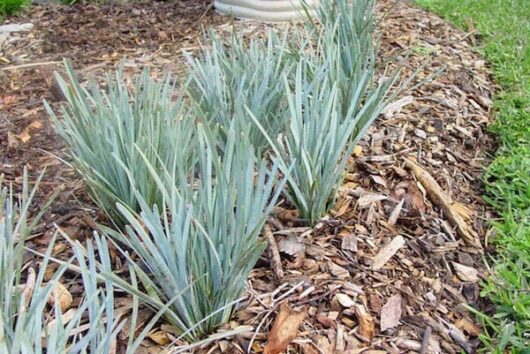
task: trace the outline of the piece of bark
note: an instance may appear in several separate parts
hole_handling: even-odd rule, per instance
[[[350,296],[349,296],[345,294],[339,293],[334,296],[336,297],[338,302],[340,303],[342,307],[347,308],[349,308],[355,305],[354,301],[352,300]]]
[[[305,245],[298,240],[297,236],[293,234],[290,234],[285,237],[281,238],[277,244],[279,252],[292,256],[296,256],[305,249]]]
[[[329,272],[335,277],[339,279],[345,279],[350,277],[350,274],[348,270],[330,261],[328,264]]]
[[[378,270],[382,268],[395,254],[400,248],[404,246],[405,240],[401,235],[397,235],[391,242],[386,245],[382,247],[373,260],[372,267],[373,270]]]
[[[263,231],[265,237],[267,241],[268,246],[267,246],[270,263],[274,274],[277,280],[281,280],[284,276],[284,272],[282,267],[280,254],[275,240],[269,225],[265,224]]]
[[[454,203],[449,195],[448,196],[434,178],[425,170],[417,164],[409,159],[405,159],[405,164],[413,173],[426,190],[428,195],[435,204],[443,210],[447,218],[456,229],[458,234],[470,245],[477,247],[480,253],[483,249],[479,241],[477,233],[467,224],[462,216],[458,211],[461,210],[461,206],[454,207]]]
[[[298,328],[306,316],[306,309],[298,310],[293,310],[287,303],[283,303],[273,325],[268,337],[268,342],[264,349],[264,354],[279,354],[285,351],[290,343],[296,338],[298,332]]]
[[[471,354],[476,352],[476,345],[470,341],[468,339],[458,328],[452,325],[450,325],[449,332],[450,337],[453,339],[454,343],[458,345],[468,353]]]
[[[466,282],[478,282],[479,280],[478,271],[474,268],[466,266],[462,264],[456,262],[452,262],[453,267],[459,279]]]
[[[375,334],[375,328],[374,321],[372,317],[368,312],[363,305],[356,305],[354,308],[355,314],[359,324],[359,334],[365,338],[371,341]]]
[[[61,282],[57,282],[54,286],[49,296],[48,300],[48,304],[52,306],[59,306],[59,307],[63,313],[70,308],[73,302],[73,297],[67,289]]]
[[[402,309],[401,305],[402,303],[402,299],[401,295],[397,294],[389,298],[385,305],[382,307],[381,314],[380,327],[382,332],[390,328],[394,328],[398,325],[401,318],[402,313]]]
[[[390,104],[383,110],[382,114],[388,119],[390,118],[397,113],[404,107],[414,102],[414,97],[412,96],[406,96]]]
[[[394,208],[389,217],[387,223],[392,226],[396,224],[398,220],[401,213],[402,208],[404,204],[405,199],[401,199],[401,200],[398,205]]]
[[[420,351],[420,354],[426,354],[427,352],[428,347],[430,338],[432,333],[432,327],[428,326],[425,330],[423,334],[422,339]]]
[[[349,251],[356,253],[358,249],[358,244],[357,239],[354,235],[350,234],[349,234],[342,236],[342,240],[341,245],[342,250]]]

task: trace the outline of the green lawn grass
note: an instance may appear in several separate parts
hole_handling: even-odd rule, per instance
[[[483,337],[484,353],[530,353],[530,276],[530,0],[415,0],[418,4],[448,19],[459,27],[469,31],[471,23],[481,40],[480,49],[492,65],[496,80],[502,86],[495,99],[496,115],[492,130],[499,135],[500,146],[494,161],[487,170],[485,179],[487,187],[486,200],[494,206],[503,218],[492,226],[496,234],[492,239],[499,252],[491,259],[493,275],[484,286],[482,294],[490,298],[495,306],[495,312],[489,316],[479,316],[487,326]]]
[[[27,0],[0,0],[0,24],[5,16],[16,12],[29,3],[29,1]]]

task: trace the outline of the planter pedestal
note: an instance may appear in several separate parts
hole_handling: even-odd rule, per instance
[[[232,15],[238,18],[252,19],[270,22],[277,22],[294,20],[303,16],[303,12],[302,1],[298,0],[214,0],[215,9],[222,14],[228,15]],[[310,9],[315,7],[318,0],[307,0],[306,2]]]

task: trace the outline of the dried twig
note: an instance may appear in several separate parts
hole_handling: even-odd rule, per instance
[[[429,342],[432,332],[432,328],[429,326],[428,325],[423,334],[421,345],[420,354],[426,354],[428,347]]]
[[[270,261],[271,266],[274,274],[277,280],[281,280],[284,276],[283,268],[281,263],[281,259],[277,244],[275,240],[269,225],[265,224],[263,232],[268,244],[268,253]]]
[[[426,190],[429,196],[434,203],[443,210],[448,219],[456,229],[458,234],[469,244],[476,247],[479,251],[483,250],[477,234],[464,220],[454,205],[455,204],[450,197],[446,194],[438,183],[427,171],[411,160],[405,159],[405,164],[413,173]]]
[[[10,66],[5,67],[0,70],[2,71],[6,71],[22,69],[32,69],[38,67],[53,65],[59,65],[63,63],[60,61],[48,61],[46,62],[38,62],[22,64]]]

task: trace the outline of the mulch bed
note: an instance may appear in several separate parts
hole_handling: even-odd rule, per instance
[[[482,260],[483,252],[487,252],[487,223],[495,217],[482,199],[481,175],[495,142],[486,130],[491,117],[493,87],[486,63],[472,50],[474,37],[453,28],[438,18],[401,1],[382,0],[379,4],[382,60],[397,60],[408,55],[406,73],[424,65],[415,83],[442,69],[442,73],[401,99],[376,122],[355,151],[335,208],[327,218],[313,228],[305,227],[291,210],[278,208],[270,223],[274,242],[269,244],[271,253],[280,253],[281,263],[272,266],[268,253],[263,256],[252,273],[246,299],[229,326],[252,325],[255,331],[210,345],[201,352],[262,353],[278,313],[301,320],[297,337],[290,345],[292,353],[455,353],[476,351],[480,327],[464,305],[488,309],[479,297],[480,281],[488,276]],[[55,190],[60,192],[30,245],[39,250],[48,245],[56,223],[72,237],[81,241],[90,238],[96,222],[105,222],[84,191],[83,184],[62,160],[62,143],[54,133],[42,104],[43,98],[57,105],[60,98],[52,80],[52,70],[60,70],[62,57],[70,58],[81,76],[99,76],[125,59],[125,69],[134,73],[147,65],[156,73],[167,69],[178,72],[181,67],[181,50],[197,48],[204,27],[231,28],[230,19],[215,14],[207,1],[187,0],[165,1],[122,5],[33,6],[30,14],[9,19],[14,23],[32,22],[33,31],[12,34],[0,46],[0,172],[19,187],[24,165],[34,178],[46,168],[36,208]],[[270,26],[249,22],[237,23],[251,35],[258,34]],[[73,277],[66,285],[75,298],[82,296],[82,289]],[[145,341],[145,353],[157,353],[160,349],[154,342]],[[55,254],[65,257],[69,249],[59,242]],[[162,324],[154,340],[172,332]]]

